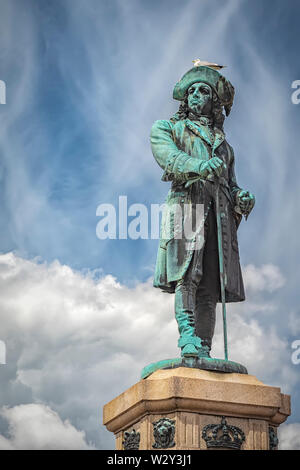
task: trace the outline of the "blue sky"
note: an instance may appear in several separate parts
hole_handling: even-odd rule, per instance
[[[0,106],[0,178],[1,182],[0,211],[0,250],[3,255],[10,252],[23,261],[32,260],[39,264],[57,262],[84,276],[90,271],[95,278],[111,275],[125,288],[137,288],[153,276],[158,240],[99,240],[96,236],[96,207],[102,203],[117,204],[120,195],[128,196],[128,203],[162,204],[170,186],[160,181],[161,171],[152,156],[149,141],[150,126],[157,119],[167,119],[177,110],[178,104],[172,100],[173,85],[192,65],[192,59],[199,58],[226,64],[225,74],[237,89],[231,116],[224,122],[227,139],[235,150],[237,179],[240,185],[256,194],[256,207],[247,222],[243,222],[238,232],[242,266],[255,265],[257,280],[265,265],[273,265],[274,271],[262,275],[274,281],[276,285],[249,287],[249,299],[258,305],[274,305],[272,315],[251,307],[247,312],[247,302],[241,307],[249,322],[258,322],[263,332],[273,329],[286,345],[281,367],[290,368],[290,343],[300,336],[298,297],[299,273],[299,228],[298,177],[300,169],[298,153],[300,107],[291,103],[291,83],[300,78],[298,39],[300,6],[298,1],[234,0],[147,1],[143,0],[53,0],[0,0],[0,77],[7,85],[7,103]],[[291,385],[293,396],[293,414],[290,423],[300,421],[297,379],[293,378]],[[299,375],[300,366],[293,366],[293,374]],[[277,368],[273,376],[267,378],[276,382]]]

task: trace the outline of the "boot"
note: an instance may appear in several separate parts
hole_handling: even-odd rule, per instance
[[[198,357],[201,358],[211,358],[210,354],[211,348],[212,347],[208,345],[207,341],[203,340],[201,340],[201,346],[198,350]]]
[[[195,325],[195,329],[196,333],[201,339],[201,347],[198,352],[198,357],[211,358],[210,354],[216,319],[216,301],[209,295],[203,293],[201,297],[199,298],[196,306]]]
[[[181,357],[198,357],[199,348],[201,348],[201,340],[195,333],[195,327],[194,316],[193,311],[188,310],[181,308],[177,305],[175,317],[176,318],[180,335],[178,342],[178,347],[181,348]]]
[[[181,356],[184,357],[198,357],[199,353],[199,351],[201,348],[201,339],[196,336],[181,336],[178,341],[178,345],[181,349]]]
[[[181,348],[181,357],[198,357],[198,353],[201,346],[201,339],[196,335],[195,328],[195,293],[198,286],[192,280],[186,279],[177,284],[175,291],[175,317],[177,321],[180,336],[178,342],[178,347]]]

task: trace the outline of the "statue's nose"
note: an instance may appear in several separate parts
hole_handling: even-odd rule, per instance
[[[198,98],[202,95],[201,94],[199,90],[200,89],[195,89],[194,94],[193,92],[193,97]]]

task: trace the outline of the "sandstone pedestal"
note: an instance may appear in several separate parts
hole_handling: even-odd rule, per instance
[[[116,435],[116,450],[139,448],[141,450],[168,449],[177,450],[205,450],[209,448],[219,448],[218,439],[222,441],[222,432],[218,431],[215,445],[212,438],[204,439],[205,435],[211,433],[215,429],[208,425],[220,425],[223,419],[228,427],[242,431],[243,437],[235,435],[241,450],[262,450],[275,449],[277,427],[286,420],[290,413],[290,397],[281,393],[280,388],[265,385],[254,376],[234,373],[229,374],[181,367],[177,369],[159,370],[139,382],[104,406],[103,421],[108,430]],[[169,431],[169,440],[162,435],[168,426],[173,427]],[[219,447],[225,449],[226,445]]]

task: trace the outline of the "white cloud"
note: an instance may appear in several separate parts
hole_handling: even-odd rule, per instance
[[[265,264],[258,268],[252,264],[248,264],[243,270],[244,281],[249,291],[263,291],[272,292],[282,287],[285,283],[285,279],[280,271],[279,267],[272,264]]]
[[[151,362],[178,356],[177,341],[177,328],[173,312],[174,297],[153,288],[151,280],[129,288],[119,283],[110,274],[99,279],[93,277],[93,273],[82,273],[74,271],[56,261],[50,264],[22,259],[11,252],[0,256],[0,288],[1,334],[7,345],[7,365],[5,370],[10,371],[10,381],[1,385],[6,399],[0,405],[8,405],[13,409],[23,401],[25,395],[28,404],[33,402],[48,405],[63,420],[68,419],[72,428],[86,431],[86,442],[92,442],[97,448],[113,448],[113,437],[101,425],[99,417],[103,405],[136,382],[143,367]],[[247,366],[250,373],[269,384],[280,385],[285,393],[289,392],[297,381],[296,369],[291,363],[287,346],[274,327],[264,325],[254,312],[264,311],[263,303],[251,305],[251,296],[247,302],[239,304],[228,304],[229,358]],[[213,351],[216,357],[223,357],[223,345],[221,315],[219,311]],[[264,268],[250,268],[258,276],[263,272],[265,290],[269,289],[271,282]],[[69,427],[64,424],[59,428],[70,436]],[[251,313],[243,314],[247,304]],[[251,295],[255,302],[254,290]]]
[[[243,309],[240,309],[238,305],[227,304],[227,321],[228,329],[229,359],[240,363],[247,367],[249,374],[255,375],[269,385],[280,386],[284,393],[290,393],[295,385],[299,380],[299,375],[297,369],[291,364],[291,355],[290,346],[286,339],[282,338],[274,325],[265,325],[262,321],[255,319],[243,314]],[[219,320],[217,324],[212,352],[215,357],[224,357],[223,346],[223,332],[221,318],[222,318],[221,307],[218,307],[218,316]],[[246,305],[242,308],[247,309]],[[251,310],[251,301],[249,306]]]
[[[171,312],[172,297],[164,295],[152,288],[150,281],[130,289],[120,284],[111,276],[106,276],[99,280],[94,280],[92,274],[84,275],[56,262],[49,265],[22,259],[11,253],[0,256],[0,307],[2,314],[2,337],[6,342],[8,351],[7,368],[15,368],[9,386],[14,387],[24,386],[32,391],[33,400],[49,404],[63,419],[69,418],[73,425],[86,430],[88,438],[93,437],[99,447],[111,447],[113,438],[100,427],[99,415],[104,403],[137,381],[141,370],[146,363],[163,358],[166,351],[172,355],[177,355],[176,325]],[[16,364],[11,362],[11,357],[15,358]],[[7,400],[12,394],[7,391]]]
[[[293,335],[300,335],[300,317],[299,312],[291,311],[288,318],[288,325],[292,336]]]
[[[285,424],[281,425],[278,432],[279,444],[279,449],[282,450],[300,450],[300,423],[292,423],[290,424]]]
[[[85,440],[85,433],[76,429],[72,426],[68,420],[62,421],[57,413],[47,406],[39,404],[29,404],[25,405],[21,405],[10,408],[3,407],[0,411],[0,416],[9,422],[9,437],[7,438],[0,436],[0,450],[82,450],[93,449],[94,447],[87,444]]]

